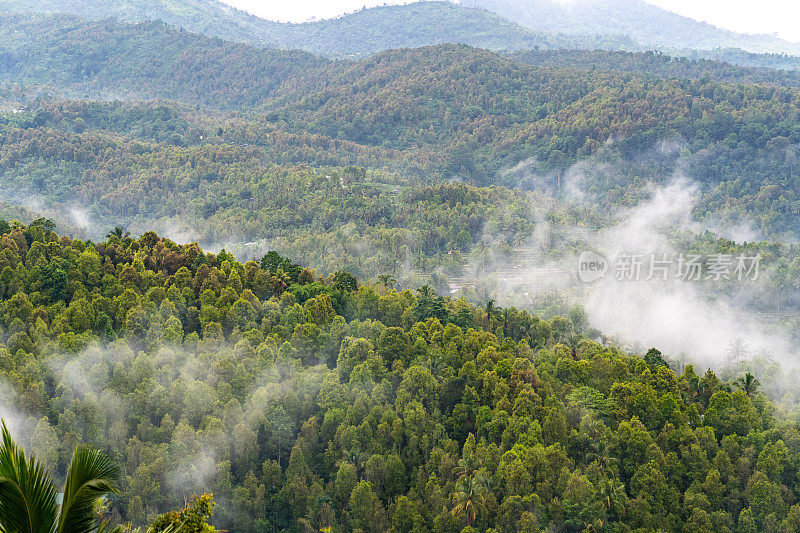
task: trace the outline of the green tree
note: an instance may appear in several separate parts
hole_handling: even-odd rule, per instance
[[[480,512],[486,511],[486,491],[485,484],[482,477],[478,474],[471,476],[465,476],[457,482],[453,497],[454,506],[451,512],[454,516],[464,520],[468,527],[472,526]]]
[[[755,378],[752,374],[748,372],[743,376],[736,380],[735,385],[741,390],[749,397],[750,397],[756,393],[759,386],[761,385],[758,379]]]
[[[205,494],[196,496],[179,511],[172,511],[159,516],[147,530],[146,533],[212,533],[217,530],[207,522],[212,516],[214,506],[214,502],[211,494]]]

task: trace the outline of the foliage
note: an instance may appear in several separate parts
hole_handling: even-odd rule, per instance
[[[99,526],[95,512],[95,502],[116,491],[116,480],[118,472],[112,461],[100,451],[83,446],[77,448],[71,458],[60,503],[57,502],[57,490],[48,472],[35,456],[29,456],[13,441],[6,425],[3,420],[0,447],[0,530],[7,532],[53,532],[88,533],[94,531]]]
[[[796,521],[800,433],[753,385],[741,392],[709,370],[699,376],[690,364],[678,375],[665,364],[671,358],[652,349],[644,359],[583,337],[567,319],[544,321],[514,309],[477,308],[422,287],[418,294],[311,273],[277,282],[278,273],[253,262],[239,263],[227,253],[206,254],[196,244],[178,245],[149,232],[137,239],[116,230],[106,242],[92,243],[61,237],[41,225],[17,226],[0,236],[0,255],[4,256],[0,348],[0,371],[9,388],[7,406],[25,415],[19,427],[24,441],[61,477],[67,470],[65,450],[82,440],[100,447],[119,460],[121,494],[109,499],[109,513],[136,524],[182,522],[194,517],[208,525],[212,502],[203,496],[178,513],[188,494],[213,491],[217,500],[213,526],[239,531],[305,528],[340,530],[459,530],[464,527],[510,531],[547,528],[566,531],[609,530],[735,531],[735,524],[791,529]],[[66,274],[66,289],[53,292],[41,274],[51,264]],[[264,265],[294,263],[273,253]],[[435,304],[436,316],[422,316]]]

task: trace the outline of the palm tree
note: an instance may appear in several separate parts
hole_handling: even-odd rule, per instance
[[[745,342],[741,337],[737,337],[730,343],[726,352],[728,360],[733,364],[737,364],[742,359],[746,358],[751,354]]]
[[[269,286],[272,291],[277,293],[282,294],[291,282],[291,277],[282,268],[278,268],[277,271],[273,272],[269,280]]]
[[[760,385],[760,382],[752,374],[748,372],[742,377],[735,381],[735,385],[743,391],[748,397],[756,393],[757,389]]]
[[[471,478],[479,468],[480,464],[477,458],[473,453],[466,451],[453,470],[453,474],[456,476],[456,480],[460,482],[466,478]]]
[[[624,502],[626,498],[624,485],[620,482],[616,480],[603,479],[598,493],[604,510],[610,517],[615,518],[621,516],[624,511]]]
[[[486,300],[486,307],[485,305],[488,328],[491,329],[491,318],[494,313],[495,309],[494,300],[488,297]]]
[[[117,226],[107,234],[106,237],[109,240],[114,240],[120,242],[125,238],[130,236],[130,232],[126,232],[124,228],[119,226]]]
[[[572,358],[576,361],[580,359],[579,350],[585,347],[586,341],[583,339],[576,333],[572,331],[565,337],[563,342],[567,346],[570,351]]]
[[[391,289],[397,281],[395,278],[388,274],[382,274],[378,276],[378,282],[382,285],[386,287]]]
[[[441,379],[443,370],[446,366],[442,352],[438,348],[430,351],[429,357],[426,361],[426,365],[432,376],[433,376],[437,379]]]
[[[418,294],[420,295],[420,299],[426,301],[432,299],[435,293],[432,288],[428,285],[423,285],[417,289]]]
[[[118,475],[118,470],[112,461],[100,451],[87,446],[80,446],[75,450],[68,470],[61,505],[57,503],[57,489],[49,473],[33,455],[28,456],[12,439],[6,424],[2,421],[0,449],[0,531],[24,533],[88,533],[98,531],[107,531],[107,523],[97,525],[94,507],[97,501],[108,494],[117,492],[115,481]]]
[[[754,356],[758,359],[762,359],[765,363],[772,363],[775,359],[773,354],[769,349],[763,348]]]
[[[476,520],[478,513],[486,509],[485,505],[486,491],[482,483],[479,474],[474,476],[466,476],[457,483],[455,492],[453,498],[455,505],[452,511],[453,516],[462,517],[465,521],[467,526],[471,526]]]
[[[680,352],[673,362],[676,367],[676,372],[679,374],[683,374],[686,368],[690,362],[690,358],[686,352]]]
[[[587,465],[595,461],[603,473],[613,473],[618,462],[618,460],[613,456],[610,445],[606,439],[602,438],[594,438],[591,442],[589,449],[586,453]]]

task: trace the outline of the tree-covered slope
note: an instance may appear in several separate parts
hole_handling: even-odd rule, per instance
[[[224,108],[252,107],[263,103],[287,78],[320,65],[323,61],[305,52],[268,50],[228,42],[174,29],[161,22],[123,23],[112,20],[90,22],[64,15],[14,15],[0,18],[0,77],[6,81],[44,85],[71,95],[105,98],[136,99],[166,98],[189,103]]]
[[[298,24],[277,25],[270,28],[266,42],[288,48],[296,48],[331,57],[359,57],[390,49],[419,47],[447,43],[459,43],[492,50],[512,50],[542,48],[609,48],[634,47],[635,43],[629,42],[623,38],[596,38],[569,36],[562,34],[534,32],[493,13],[480,9],[469,9],[449,2],[435,1],[423,1],[404,5],[385,6],[366,9],[331,19]]]
[[[699,55],[693,58],[675,56],[654,51],[636,52],[598,50],[521,50],[509,54],[513,59],[532,65],[566,67],[579,69],[624,72],[640,75],[651,75],[659,78],[694,79],[707,79],[726,82],[766,84],[771,84],[796,87],[800,84],[800,58],[780,55],[774,56],[774,61],[781,66],[770,68],[757,65],[746,66],[738,66],[738,62],[746,60],[740,56],[737,62],[725,62],[725,51],[719,51],[719,57],[715,59],[706,59]],[[767,62],[771,56],[758,55],[758,63]]]
[[[443,1],[421,1],[402,5],[367,8],[335,18],[298,24],[271,22],[235,9],[217,0],[196,0],[175,2],[138,0],[88,2],[83,0],[32,2],[28,0],[0,0],[0,14],[65,14],[91,20],[100,20],[112,17],[125,22],[162,21],[171,26],[212,37],[258,46],[299,49],[330,57],[362,57],[382,50],[433,45],[443,43],[460,43],[493,50],[550,49],[598,49],[639,51],[654,48],[679,56],[715,58],[747,66],[797,68],[797,62],[780,54],[798,52],[797,47],[769,36],[748,36],[726,31],[636,1],[621,7],[615,3],[609,6],[594,2],[582,3],[542,2],[528,4],[491,1],[459,3]]]
[[[326,61],[301,52],[265,51],[172,30],[159,23],[124,25],[108,21],[64,26],[57,17],[31,23],[31,27],[53,27],[38,40],[5,32],[4,79],[23,84],[39,81],[73,95],[91,91],[98,96],[167,97],[185,103],[175,131],[164,130],[160,111],[147,110],[145,115],[159,119],[143,126],[136,107],[118,108],[124,114],[104,125],[103,109],[86,106],[48,110],[45,100],[31,99],[28,112],[4,116],[4,182],[28,183],[52,171],[48,165],[76,159],[75,146],[127,145],[131,136],[147,142],[202,145],[234,143],[241,162],[266,161],[341,166],[355,165],[392,173],[394,182],[432,182],[456,177],[476,183],[543,187],[560,194],[563,175],[574,163],[601,156],[620,171],[612,175],[594,173],[585,186],[609,205],[640,194],[649,182],[663,183],[677,170],[698,183],[706,196],[698,207],[706,216],[722,207],[724,215],[754,219],[765,235],[779,235],[796,228],[798,169],[793,155],[798,141],[798,89],[790,87],[792,74],[774,75],[763,70],[664,62],[660,56],[600,56],[596,70],[577,68],[575,53],[565,53],[563,62],[574,66],[534,66],[460,44],[385,52],[361,61]],[[66,175],[80,183],[83,172],[107,168],[87,164],[108,160],[107,153],[92,148]],[[655,76],[622,71],[629,60],[646,64]],[[83,132],[78,118],[93,129],[113,129],[125,139],[113,139],[103,133]],[[62,131],[54,137],[46,133],[50,116]],[[135,48],[142,34],[155,41],[150,47]],[[241,115],[223,115],[212,107],[245,112]],[[52,153],[35,148],[44,140],[53,145]],[[520,171],[505,172],[524,160]],[[769,81],[769,85],[750,83],[752,79]],[[140,53],[124,53],[128,46]],[[676,149],[658,149],[664,143]]]
[[[593,37],[534,32],[491,12],[480,9],[470,9],[444,1],[423,1],[406,5],[374,7],[331,19],[298,24],[271,22],[250,15],[215,0],[196,0],[175,2],[136,0],[118,2],[81,0],[34,2],[27,0],[0,0],[0,13],[65,14],[91,20],[115,19],[130,22],[162,21],[171,26],[212,37],[258,46],[299,49],[330,57],[358,57],[389,49],[425,46],[443,43],[461,43],[494,50],[513,50],[539,47],[546,48],[632,48],[637,45],[626,38],[617,36]]]
[[[86,442],[104,450],[119,468],[120,494],[109,497],[98,512],[116,522],[151,523],[159,513],[181,506],[191,493],[213,492],[217,505],[211,521],[218,528],[241,532],[274,530],[390,531],[530,531],[551,530],[794,531],[800,524],[800,434],[797,423],[758,389],[763,385],[783,395],[775,363],[754,360],[707,372],[652,349],[643,354],[629,353],[598,338],[577,308],[566,318],[542,319],[512,308],[476,308],[463,301],[439,297],[428,288],[393,290],[391,278],[375,285],[363,284],[344,271],[323,276],[274,253],[243,264],[227,253],[208,254],[195,244],[178,245],[151,232],[134,239],[119,229],[97,244],[56,235],[46,219],[25,227],[0,221],[0,370],[3,416],[45,467],[62,477],[75,444]],[[753,363],[765,370],[757,377],[743,372]]]
[[[84,19],[97,20],[116,18],[122,21],[137,22],[160,20],[170,25],[190,31],[231,41],[255,44],[264,44],[264,33],[278,24],[255,17],[216,0],[53,0],[1,0],[0,5],[0,13],[9,14],[18,13],[67,14]]]

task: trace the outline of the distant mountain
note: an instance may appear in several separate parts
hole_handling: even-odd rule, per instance
[[[68,96],[110,99],[147,99],[166,98],[192,104],[208,105],[222,109],[258,106],[288,78],[327,62],[311,54],[295,50],[266,50],[182,31],[158,22],[124,23],[114,20],[87,21],[64,15],[11,15],[0,18],[0,80],[53,88]]]
[[[270,26],[265,32],[265,42],[285,48],[296,48],[331,57],[361,57],[390,49],[420,47],[446,43],[463,44],[491,50],[554,49],[566,48],[585,49],[627,49],[638,48],[637,44],[623,36],[580,36],[531,31],[494,13],[482,9],[468,8],[444,1],[423,1],[410,4],[370,8],[332,19],[299,24],[282,24]]]
[[[486,9],[501,15],[534,31],[539,31],[581,35],[626,35],[646,47],[702,49],[736,48],[759,53],[783,53],[800,54],[800,44],[790,42],[768,35],[752,35],[737,33],[679,15],[639,0],[461,0],[461,5]]]
[[[264,35],[281,24],[264,20],[216,0],[0,0],[0,13],[25,13],[66,14],[90,20],[99,20],[107,18],[117,18],[122,21],[137,22],[155,20],[161,20],[170,25],[210,36],[232,41],[260,45],[265,44]]]
[[[216,0],[124,0],[120,2],[79,0],[0,0],[0,13],[66,14],[90,20],[116,18],[122,21],[136,22],[160,20],[170,25],[196,33],[251,45],[303,50],[329,57],[362,57],[389,49],[418,47],[447,43],[464,44],[492,50],[551,49],[565,48],[588,49],[635,49],[639,46],[624,35],[582,36],[534,32],[487,10],[463,7],[446,1],[426,1],[397,6],[385,6],[367,9],[332,19],[296,24],[271,22],[235,9]]]
[[[259,46],[303,50],[328,57],[363,57],[389,49],[418,47],[446,43],[463,44],[493,50],[556,49],[594,49],[640,51],[655,48],[675,55],[716,54],[718,58],[749,66],[782,66],[779,60],[749,57],[735,49],[758,53],[800,54],[800,44],[790,43],[768,35],[747,35],[725,30],[678,15],[638,0],[499,0],[423,1],[403,5],[369,8],[331,19],[298,24],[280,23],[265,20],[215,0],[0,0],[0,14],[18,13],[65,14],[90,20],[113,18],[130,22],[161,20],[171,26],[212,37]],[[728,49],[721,58],[719,49]]]

